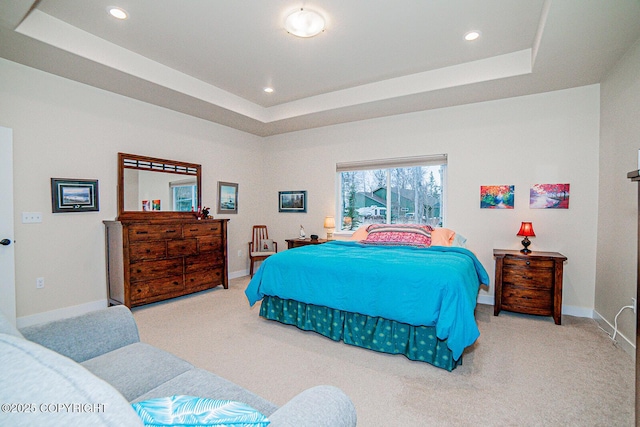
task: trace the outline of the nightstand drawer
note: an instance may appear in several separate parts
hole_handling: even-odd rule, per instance
[[[531,268],[527,269],[525,268],[513,268],[506,265],[503,270],[503,282],[539,288],[549,289],[553,287],[553,269]]]
[[[547,290],[533,290],[530,288],[512,285],[504,283],[502,293],[502,308],[511,311],[521,311],[527,313],[533,314],[550,315],[552,312],[551,307],[553,307],[553,296],[551,288]]]
[[[527,258],[525,259],[521,258],[517,258],[505,257],[504,262],[505,267],[511,266],[515,267],[528,268],[543,268],[554,269],[554,263],[553,259],[545,259]]]

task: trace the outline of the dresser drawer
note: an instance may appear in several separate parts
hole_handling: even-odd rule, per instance
[[[131,285],[131,292],[130,297],[133,303],[134,302],[152,297],[183,291],[185,288],[183,276],[175,276],[164,278],[144,281],[135,283]]]
[[[197,254],[197,243],[196,239],[180,239],[176,240],[169,240],[167,243],[167,251],[168,257],[175,257],[192,255]]]
[[[190,224],[184,224],[184,236],[186,237],[207,236],[212,235],[221,236],[222,232],[222,227],[221,223],[217,222],[208,222],[206,220],[200,223]]]
[[[530,286],[531,287],[549,289],[553,287],[553,270],[544,268],[521,268],[505,266],[503,270],[503,282],[508,283]]]
[[[516,286],[504,283],[502,291],[502,307],[507,310],[532,314],[549,315],[552,313],[553,301],[553,293],[551,289],[545,290],[534,290],[526,287]]]
[[[129,232],[128,236],[130,242],[145,240],[157,240],[178,238],[182,238],[182,226],[178,224],[159,224],[155,225],[143,224],[135,224],[129,226]]]
[[[505,267],[512,266],[512,267],[533,268],[546,268],[550,269],[554,268],[554,263],[553,259],[522,258],[505,257],[504,262]]]
[[[222,238],[214,236],[204,236],[198,238],[198,249],[200,253],[210,252],[217,251],[222,251]]]
[[[219,285],[223,283],[223,268],[214,268],[216,269],[198,271],[193,273],[186,274],[185,277],[186,287],[188,288],[213,287]]]
[[[198,271],[203,270],[208,270],[224,265],[224,255],[220,252],[213,252],[211,253],[207,253],[197,256],[192,256],[185,258],[185,273],[189,273]]]
[[[177,275],[182,276],[183,272],[183,258],[172,259],[153,261],[142,261],[130,264],[130,282],[142,281],[150,279]]]
[[[148,242],[143,242],[133,243],[129,245],[129,261],[135,261],[166,258],[166,243],[163,241],[152,241]]]

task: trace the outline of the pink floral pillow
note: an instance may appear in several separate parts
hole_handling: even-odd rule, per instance
[[[390,245],[405,245],[425,247],[431,246],[431,235],[432,227],[427,225],[399,224],[394,224],[390,225],[384,224],[372,224],[367,228],[368,234],[367,238],[360,242],[367,244]]]

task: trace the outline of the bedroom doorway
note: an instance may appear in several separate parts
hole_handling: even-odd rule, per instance
[[[13,200],[13,146],[12,129],[0,127],[0,197],[1,201],[0,207],[0,309],[15,326],[16,316],[15,277],[14,225]]]

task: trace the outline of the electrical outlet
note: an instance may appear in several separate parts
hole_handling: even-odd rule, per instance
[[[242,250],[238,250],[238,257],[242,257]]]
[[[37,289],[41,289],[44,288],[44,277],[40,277],[36,279],[36,287]]]

